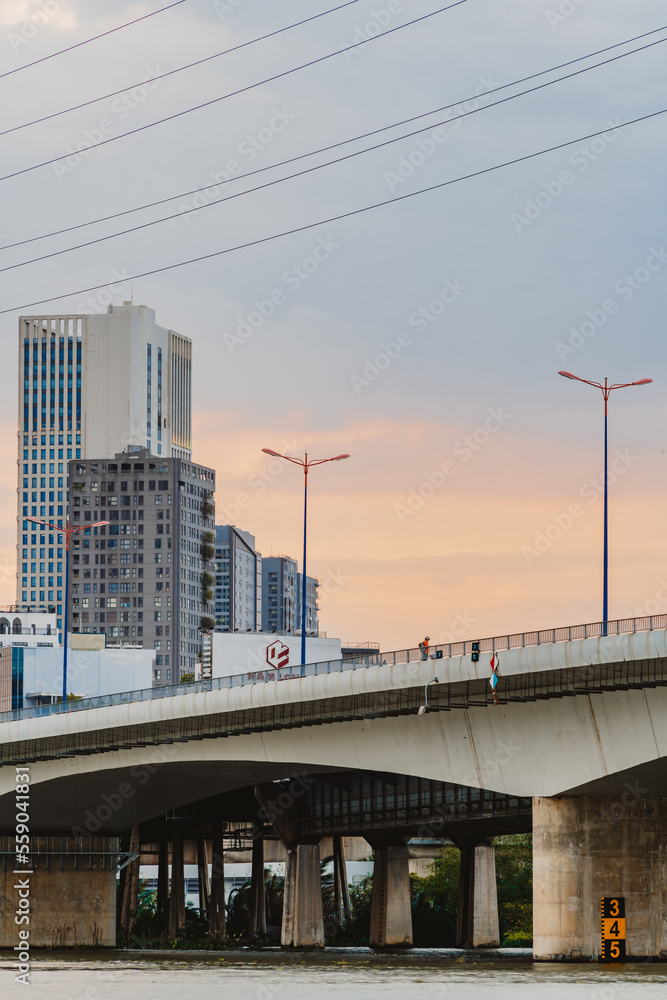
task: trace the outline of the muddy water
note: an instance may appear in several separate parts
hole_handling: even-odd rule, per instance
[[[518,952],[490,960],[445,950],[413,951],[406,955],[377,955],[364,949],[345,949],[314,956],[306,954],[284,955],[279,952],[210,954],[104,953],[82,952],[78,955],[50,953],[34,956],[31,965],[29,989],[14,980],[11,955],[0,952],[0,997],[6,1000],[22,997],[31,1000],[202,1000],[225,997],[231,1000],[399,1000],[627,1000],[664,1000],[667,996],[667,964],[635,964],[619,966],[532,964],[528,955]]]

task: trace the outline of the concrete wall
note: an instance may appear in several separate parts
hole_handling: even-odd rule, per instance
[[[534,954],[537,959],[598,960],[601,948],[601,896],[624,896],[626,901],[626,955],[635,958],[667,956],[667,799],[646,799],[629,792],[620,798],[571,797],[550,799],[536,798],[533,805],[534,855]]]
[[[68,657],[68,692],[90,697],[152,687],[152,669],[154,654],[151,650],[106,648],[94,650],[70,650]],[[24,649],[23,685],[24,697],[24,707],[31,707],[33,703],[28,696],[32,693],[62,693],[63,649],[59,647],[52,649]]]
[[[75,946],[116,947],[116,857],[108,852],[118,842],[107,838],[86,838],[75,845],[73,838],[53,838],[31,838],[30,874],[15,875],[13,863],[0,872],[0,947],[11,949],[19,943],[18,928],[29,929],[30,947],[70,947]],[[15,919],[18,907],[21,919],[27,913],[29,920],[17,925]],[[79,853],[65,853],[69,847]],[[7,846],[12,838],[3,838]],[[19,902],[22,894],[25,903]]]

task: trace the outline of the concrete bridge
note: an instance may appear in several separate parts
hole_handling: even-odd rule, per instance
[[[318,844],[324,836],[364,835],[375,847],[376,867],[373,942],[377,947],[411,943],[406,839],[428,824],[463,847],[460,941],[481,944],[494,936],[492,836],[514,829],[534,829],[534,950],[537,958],[597,958],[600,954],[600,897],[621,896],[626,900],[627,955],[667,958],[667,802],[664,797],[667,744],[667,619],[608,623],[576,627],[480,641],[480,660],[473,663],[471,643],[434,648],[426,661],[413,649],[361,662],[338,661],[299,669],[256,673],[162,691],[138,692],[71,706],[72,711],[36,716],[34,710],[0,722],[0,830],[13,831],[15,767],[30,767],[30,833],[90,841],[90,853],[105,885],[109,838],[145,827],[168,814],[191,822],[191,836],[213,845],[225,820],[253,821],[260,844],[266,836],[279,837],[288,853],[283,944],[322,944]],[[365,775],[382,789],[382,809],[352,809],[353,793]],[[495,700],[490,685],[490,654],[499,654],[499,680]],[[428,685],[429,711],[418,715]],[[410,800],[410,779],[420,783]]]

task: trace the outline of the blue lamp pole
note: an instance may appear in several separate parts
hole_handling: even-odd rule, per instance
[[[616,389],[626,387],[652,383],[652,379],[646,378],[627,383],[609,385],[606,377],[603,383],[587,380],[566,371],[559,371],[558,374],[569,379],[576,380],[600,389],[604,399],[604,495],[603,530],[603,600],[602,623],[602,634],[607,635],[608,611],[608,402],[611,392]]]
[[[263,452],[277,458],[281,458],[301,466],[304,470],[304,515],[303,548],[302,585],[301,618],[301,666],[304,667],[306,662],[306,552],[307,530],[307,495],[308,473],[309,468],[329,462],[343,460],[349,458],[349,454],[342,454],[334,457],[309,461],[306,452],[303,460],[289,456],[283,455],[267,448],[262,448]]]
[[[109,521],[101,521],[70,528],[68,520],[67,526],[63,528],[33,517],[27,517],[23,519],[45,526],[55,533],[66,535],[66,570],[64,622],[63,637],[63,695],[62,699],[64,711],[66,709],[67,697],[67,676],[68,642],[69,580],[69,569],[70,535],[74,533],[110,523]]]

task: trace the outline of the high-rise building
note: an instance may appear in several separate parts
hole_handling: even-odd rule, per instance
[[[121,306],[109,306],[107,314],[93,315],[24,316],[19,319],[19,398],[17,584],[17,604],[56,605],[59,624],[62,628],[64,561],[63,537],[24,519],[29,516],[45,519],[63,528],[68,518],[68,460],[95,458],[102,461],[128,449],[147,449],[160,459],[191,459],[191,340],[156,324],[153,309],[126,302]]]
[[[302,629],[302,616],[301,612],[303,577],[298,571],[297,561],[285,556],[277,557],[265,557],[262,561],[262,628],[266,631],[291,632]],[[306,631],[310,634],[319,635],[318,604],[317,590],[320,582],[314,577],[306,576]]]
[[[72,535],[70,554],[70,625],[72,632],[105,632],[107,646],[136,644],[155,651],[155,683],[178,683],[182,673],[194,672],[201,646],[201,619],[214,615],[213,594],[214,521],[215,472],[185,459],[154,456],[147,449],[118,453],[112,462],[105,458],[70,461],[71,501],[70,519],[73,527],[106,519],[111,523]]]
[[[290,632],[296,630],[297,612],[296,604],[297,600],[296,587],[298,570],[296,561],[285,555],[275,557],[264,557],[262,561],[262,627],[264,631]]]
[[[231,631],[255,631],[261,627],[262,591],[262,556],[256,551],[255,536],[232,525],[222,525],[215,528],[215,621],[218,628]]]
[[[318,596],[317,591],[319,586],[319,582],[315,577],[306,576],[306,606],[305,625],[307,634],[319,635],[318,601]],[[302,624],[303,574],[297,573],[297,599],[296,603],[297,611],[297,620],[296,625],[297,629],[301,630]]]

